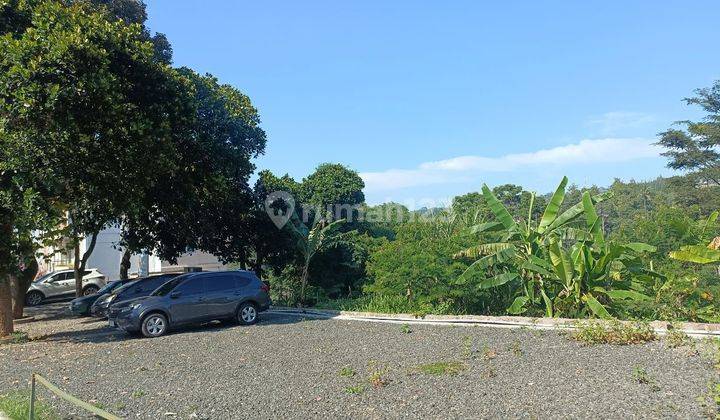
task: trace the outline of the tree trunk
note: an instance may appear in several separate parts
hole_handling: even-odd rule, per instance
[[[12,299],[9,275],[5,273],[0,273],[0,337],[6,336],[14,332],[13,320]]]
[[[303,269],[301,280],[300,302],[299,300],[300,307],[305,305],[305,295],[306,287],[308,279],[309,271],[309,266],[310,265],[306,264]]]
[[[82,288],[83,288],[82,281],[87,262],[95,247],[99,231],[91,234],[91,240],[89,245],[81,258],[79,255],[79,238],[75,238],[74,270],[76,291],[76,297],[80,297],[83,295]]]
[[[16,319],[22,318],[24,314],[25,298],[27,291],[38,272],[39,266],[37,261],[34,256],[30,260],[29,264],[20,272],[18,276],[14,276],[11,285],[11,290],[13,302],[13,317]]]
[[[125,280],[128,279],[128,273],[131,266],[131,256],[132,254],[130,250],[126,248],[123,254],[120,266],[120,271],[119,275],[121,280]]]

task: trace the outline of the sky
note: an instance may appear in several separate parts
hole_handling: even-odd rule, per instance
[[[448,204],[453,196],[479,190],[482,184],[516,183],[539,193],[551,192],[565,174],[573,184],[608,186],[614,178],[644,180],[673,175],[653,141],[676,121],[703,117],[699,111],[684,104],[682,99],[720,79],[720,55],[712,48],[720,33],[717,18],[720,8],[718,1],[477,1],[361,0],[252,2],[248,1],[148,0],[149,29],[166,34],[174,48],[174,64],[209,73],[247,94],[259,111],[268,142],[265,155],[256,160],[256,167],[281,175],[287,173],[300,181],[323,162],[341,163],[359,172],[365,182],[365,198],[370,205],[393,200],[415,208]]]

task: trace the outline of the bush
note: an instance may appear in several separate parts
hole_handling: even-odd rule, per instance
[[[579,329],[571,334],[572,338],[586,344],[608,344],[623,345],[644,343],[656,340],[657,336],[653,329],[648,324],[639,322],[633,323],[622,323],[618,321],[608,322],[589,321],[579,325]]]

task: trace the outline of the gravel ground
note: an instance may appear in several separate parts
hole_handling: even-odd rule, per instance
[[[693,349],[705,344],[670,349],[663,342],[629,346],[583,346],[558,333],[465,326],[410,325],[411,333],[403,332],[400,325],[356,321],[310,320],[285,315],[263,314],[260,323],[252,327],[205,325],[154,339],[132,338],[106,328],[104,322],[66,317],[62,310],[66,304],[45,305],[33,311],[53,314],[48,319],[18,326],[32,336],[47,336],[41,340],[22,344],[0,346],[0,390],[25,389],[33,369],[81,399],[98,403],[120,416],[146,418],[327,418],[419,418],[576,418],[580,417],[625,418],[699,418],[715,416],[715,411],[698,400],[707,397],[709,384],[720,379],[710,360]],[[459,362],[462,370],[456,374],[433,375],[421,372],[420,365],[436,362]],[[55,400],[50,402],[66,415],[76,411]]]

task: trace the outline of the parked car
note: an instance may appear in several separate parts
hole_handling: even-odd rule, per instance
[[[131,281],[132,280],[126,279],[124,280],[117,280],[109,282],[95,294],[85,296],[74,299],[70,302],[70,310],[74,315],[83,316],[89,315],[92,304],[100,297],[104,295],[109,294]]]
[[[91,306],[90,312],[92,316],[100,318],[107,318],[109,306],[114,302],[132,299],[140,297],[148,296],[156,289],[168,281],[178,276],[178,274],[163,274],[136,279],[113,291],[100,296]]]
[[[67,296],[71,296],[75,294],[75,279],[73,270],[62,270],[49,273],[35,280],[30,286],[26,295],[26,305],[31,306],[38,305],[46,299]],[[106,278],[98,269],[85,269],[82,281],[82,292],[85,296],[97,293],[100,289],[106,285]]]
[[[254,324],[258,319],[258,313],[268,309],[271,304],[268,285],[260,280],[254,273],[246,271],[226,271],[222,272],[191,273],[182,275],[164,284],[147,297],[117,302],[111,305],[109,319],[110,326],[115,326],[127,332],[140,332],[147,337],[158,337],[164,335],[169,329],[192,323],[199,323],[215,320],[233,320],[243,325]]]

